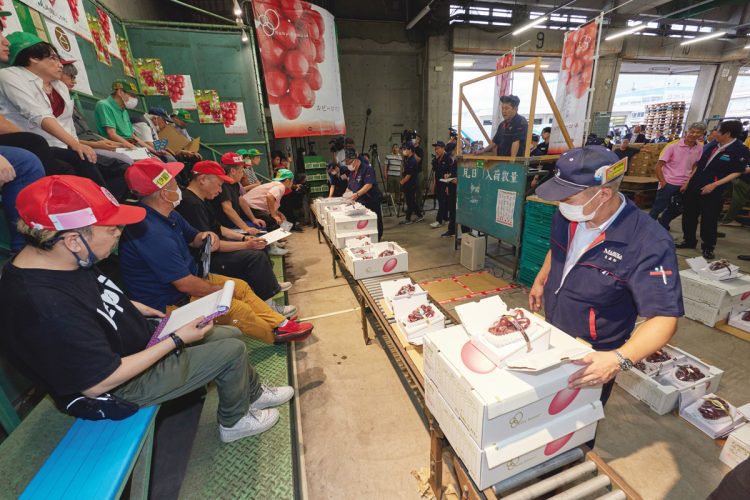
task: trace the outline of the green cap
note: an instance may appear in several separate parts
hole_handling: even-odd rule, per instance
[[[143,95],[138,89],[138,88],[134,82],[123,79],[115,79],[112,84],[112,89],[113,91],[121,89],[130,94],[142,96]]]
[[[281,181],[294,178],[294,176],[293,172],[287,169],[279,169],[276,173],[275,181]]]
[[[263,154],[260,150],[253,148],[251,148],[247,150],[247,155],[255,157],[256,156],[262,156]]]
[[[195,123],[193,120],[191,115],[189,111],[185,109],[176,109],[169,115],[172,117],[176,117],[187,123]],[[238,154],[242,154],[239,151]]]
[[[9,50],[9,64],[13,65],[18,55],[22,50],[43,42],[44,41],[35,34],[24,32],[15,32],[8,35],[7,39],[10,45]]]

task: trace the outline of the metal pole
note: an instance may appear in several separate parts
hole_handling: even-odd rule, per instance
[[[214,13],[186,3],[179,0],[168,0],[173,3],[203,14],[212,17],[229,22],[230,23],[236,25],[236,22],[233,20]]]
[[[241,28],[235,24],[231,26],[219,24],[208,24],[184,22],[173,22],[146,20],[130,20],[123,22],[123,25],[154,27],[154,29],[167,29],[190,28],[194,28],[214,30],[241,31]]]
[[[586,116],[584,124],[583,145],[585,142],[590,130],[591,120],[590,114],[593,106],[593,97],[596,86],[596,80],[598,67],[598,63],[600,55],[600,46],[603,28],[603,14],[600,14],[593,22],[598,22],[596,53],[594,59],[594,63],[592,71],[592,80],[588,98]]]

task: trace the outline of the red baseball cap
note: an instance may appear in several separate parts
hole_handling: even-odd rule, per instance
[[[232,184],[236,181],[225,174],[223,167],[218,162],[207,160],[194,163],[192,170],[193,174],[215,175],[225,182]]]
[[[170,181],[184,168],[184,164],[179,162],[172,162],[166,163],[154,158],[150,158],[134,162],[126,171],[125,178],[129,188],[139,196],[146,196],[156,192],[163,188]]]
[[[88,178],[68,175],[53,175],[38,180],[21,190],[16,200],[16,206],[22,220],[32,228],[51,230],[73,230],[91,225],[109,226],[133,224],[145,219],[146,211],[141,207],[120,205],[111,193],[105,188],[98,185]]]
[[[241,155],[235,152],[229,152],[222,155],[221,160],[222,165],[232,166],[239,165],[244,165],[244,161]]]

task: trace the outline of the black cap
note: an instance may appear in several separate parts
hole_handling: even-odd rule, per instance
[[[435,141],[437,142],[431,145],[434,147],[440,147],[445,148],[446,145],[444,141]]]
[[[355,159],[357,158],[357,154],[355,149],[346,148],[345,151],[345,160]]]
[[[414,151],[414,147],[413,143],[410,142],[412,141],[405,142],[401,147],[402,150],[409,150]]]

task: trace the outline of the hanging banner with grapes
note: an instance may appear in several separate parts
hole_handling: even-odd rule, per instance
[[[199,119],[199,123],[204,124],[223,123],[222,116],[221,106],[218,93],[216,90],[195,90],[194,94],[198,112]]]
[[[583,145],[585,126],[589,96],[589,92],[593,79],[594,60],[598,52],[599,28],[599,18],[573,31],[566,33],[562,56],[561,67],[555,100],[575,147]],[[549,154],[559,154],[568,149],[559,127],[553,126],[550,141]]]
[[[333,16],[326,10],[301,0],[253,0],[253,7],[257,37],[261,55],[264,76],[275,136],[277,138],[344,134],[346,132],[342,102],[336,33]]]
[[[111,59],[106,45],[106,41],[100,24],[98,18],[86,12],[87,19],[98,60],[103,63],[110,66],[112,65]]]
[[[117,42],[117,37],[110,17],[108,13],[99,7],[96,7],[97,15],[104,37],[106,46],[110,54],[111,55],[121,59],[120,51]]]
[[[24,4],[37,11],[45,17],[68,29],[75,31],[75,24],[73,20],[70,3],[76,3],[72,1],[54,0],[19,0]],[[7,0],[6,3],[11,3]]]
[[[245,114],[243,102],[221,102],[222,117],[226,135],[243,135],[248,134],[248,129]]]
[[[196,109],[197,105],[195,99],[194,91],[190,75],[166,75],[168,91],[173,110],[182,109],[186,109],[191,110]]]
[[[137,77],[141,91],[145,96],[160,95],[167,95],[167,83],[162,64],[159,59],[151,58],[137,58],[134,62]]]
[[[9,16],[0,18],[3,28],[3,34],[6,36],[13,32],[24,31],[21,25],[12,0],[0,0],[0,11],[7,11],[12,13]]]
[[[119,50],[121,59],[123,63],[123,69],[126,76],[133,78],[135,78],[134,59],[132,55],[128,41],[123,37],[117,35],[116,40]]]
[[[61,26],[50,19],[46,19],[47,32],[50,34],[50,43],[57,49],[61,59],[74,61],[74,65],[78,71],[74,91],[81,92],[93,96],[86,69],[75,34],[71,31]]]
[[[494,134],[501,121],[503,120],[501,113],[500,97],[512,94],[512,72],[507,72],[495,77],[495,89],[493,101],[493,110],[492,133]],[[515,52],[512,51],[496,59],[496,71],[513,65],[515,58]]]
[[[71,17],[73,24],[72,30],[78,35],[90,42],[93,42],[92,35],[86,18],[86,14],[84,8],[84,0],[67,0],[71,13]]]

